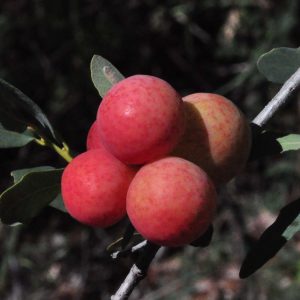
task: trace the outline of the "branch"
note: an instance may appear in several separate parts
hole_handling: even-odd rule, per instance
[[[282,106],[287,103],[288,99],[291,95],[300,85],[300,68],[298,68],[296,72],[286,81],[279,91],[273,98],[265,107],[255,118],[253,121],[254,124],[261,126],[265,125]]]
[[[160,246],[150,243],[149,240],[143,250],[143,252],[137,262],[131,268],[128,274],[118,290],[115,295],[111,296],[111,300],[127,300],[130,295],[137,284],[145,277],[150,264],[155,256],[160,247]]]

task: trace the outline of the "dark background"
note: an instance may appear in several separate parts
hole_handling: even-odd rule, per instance
[[[100,98],[90,79],[89,63],[93,54],[99,54],[111,61],[126,77],[135,74],[151,74],[167,80],[183,95],[195,92],[216,92],[224,95],[236,103],[251,121],[280,87],[269,82],[257,71],[256,62],[259,56],[275,47],[298,47],[300,32],[300,1],[243,0],[163,1],[115,1],[80,1],[2,0],[0,4],[0,76],[15,85],[40,105],[56,129],[76,153],[84,152],[87,132],[95,117]],[[270,262],[260,271],[245,281],[237,278],[240,265],[251,244],[272,222],[282,206],[300,196],[299,180],[300,158],[297,153],[290,153],[280,157],[273,157],[249,163],[244,173],[220,192],[219,212],[215,222],[215,233],[211,245],[203,250],[190,247],[174,250],[166,249],[161,252],[149,272],[149,276],[133,293],[132,299],[152,300],[157,299],[296,299],[300,291],[298,284],[300,279],[299,241],[296,237]],[[134,259],[128,258],[114,262],[104,249],[122,234],[124,223],[107,230],[86,228],[59,212],[46,210],[28,226],[14,228],[0,225],[0,298],[5,300],[74,299],[108,299],[121,282]],[[10,170],[43,165],[64,166],[64,162],[54,153],[35,144],[31,144],[21,149],[1,150],[0,169],[2,190],[10,184]],[[300,108],[296,95],[268,126],[273,129],[288,132],[299,132]]]

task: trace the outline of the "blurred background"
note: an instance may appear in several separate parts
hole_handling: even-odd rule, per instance
[[[257,70],[256,63],[259,56],[275,47],[298,47],[300,34],[300,2],[296,0],[220,0],[117,1],[89,0],[81,1],[1,0],[0,5],[0,77],[12,83],[38,103],[75,153],[84,152],[86,135],[95,117],[100,98],[90,79],[89,63],[93,54],[99,54],[111,61],[126,77],[135,74],[151,74],[167,80],[183,95],[195,92],[217,92],[233,100],[251,120],[275,94],[279,86],[268,82]],[[210,246],[204,249],[189,247],[161,251],[151,266],[148,276],[133,293],[131,299],[153,300],[164,299],[211,300],[228,299],[297,299],[300,291],[300,239],[294,238],[264,267],[248,279],[240,280],[238,274],[241,263],[254,240],[273,222],[281,207],[300,196],[300,156],[296,151],[280,157],[271,157],[250,162],[245,172],[220,192],[218,215],[214,224],[214,235]],[[108,299],[121,283],[133,261],[132,257],[113,261],[106,250],[107,246],[122,235],[124,222],[106,230],[86,228],[59,211],[47,209],[28,226],[20,227],[0,226],[0,300],[65,300]],[[11,184],[10,171],[42,165],[65,166],[64,162],[55,153],[34,144],[19,149],[1,150],[0,167],[1,171],[0,186],[2,191]],[[267,126],[278,131],[299,133],[300,107],[298,94]]]

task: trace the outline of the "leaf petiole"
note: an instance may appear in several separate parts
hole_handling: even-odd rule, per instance
[[[44,138],[42,137],[38,137],[40,138],[35,138],[34,141],[41,146],[46,146],[52,149],[57,153],[66,161],[69,163],[73,158],[70,153],[70,150],[68,146],[65,142],[62,142],[63,147],[60,147],[54,143],[48,141]]]
[[[53,143],[51,143],[50,147],[61,156],[64,160],[68,162],[68,163],[72,161],[73,158],[70,153],[69,148],[65,143],[63,143],[63,147],[61,148],[55,144]]]

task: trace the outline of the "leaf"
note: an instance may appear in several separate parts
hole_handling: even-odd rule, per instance
[[[56,209],[62,211],[60,212],[68,213],[65,207],[63,202],[61,193],[60,192],[57,196],[49,205]]]
[[[298,134],[288,134],[288,135],[281,137],[277,138],[278,143],[279,143],[282,148],[282,152],[290,151],[295,150],[299,150],[300,148],[300,135]]]
[[[30,133],[29,131],[24,131],[23,133],[19,133],[14,131],[6,130],[0,123],[0,148],[8,148],[21,147],[26,145],[35,139]]]
[[[30,173],[44,171],[55,170],[55,168],[50,166],[38,166],[40,167],[29,168],[21,169],[12,171],[11,174],[14,180],[14,183],[16,183],[20,181],[24,176]]]
[[[283,233],[282,235],[286,240],[290,240],[296,233],[300,231],[300,214],[298,214],[298,215],[294,221],[289,225]]]
[[[267,228],[259,239],[254,245],[247,255],[242,264],[240,272],[240,278],[245,278],[251,275],[255,272],[261,267],[277,253],[286,243],[300,228],[299,216],[300,212],[300,198],[290,203],[281,209],[279,214],[276,220],[271,226]]]
[[[109,61],[102,57],[98,55],[94,55],[92,58],[90,66],[91,71],[91,75],[92,81],[94,85],[98,91],[101,97],[105,97],[104,96],[113,85],[120,81],[124,79],[124,77]]]
[[[14,179],[14,183],[16,183],[18,182],[26,175],[33,172],[38,172],[42,171],[55,170],[55,168],[50,166],[38,166],[40,167],[31,168],[16,170],[11,172],[11,175]],[[56,209],[61,211],[65,213],[67,213],[67,212],[62,199],[61,193],[59,193],[55,198],[49,205]]]
[[[282,47],[280,48],[276,48],[271,50],[271,51],[264,54],[259,58],[257,63],[258,69],[268,80],[275,83],[279,83],[283,84],[300,66],[300,48],[290,48]]]
[[[48,119],[36,103],[34,103],[31,99],[18,89],[4,80],[0,78],[0,99],[1,103],[0,108],[0,121],[4,127],[11,130],[15,122],[16,123],[16,127],[20,128],[20,124],[24,124],[25,127],[30,126],[37,130],[41,136],[46,138],[55,143],[61,144],[61,142],[56,136],[53,128]]]
[[[47,170],[32,172],[25,174],[14,170],[14,176],[16,183],[5,191],[0,196],[0,219],[5,224],[13,224],[18,222],[23,223],[27,223],[41,211],[46,206],[54,199],[55,199],[60,192],[62,169],[56,169],[52,170]]]
[[[210,225],[208,229],[197,239],[193,241],[190,245],[196,247],[207,247],[210,243],[212,239],[213,233],[213,225]]]
[[[252,144],[250,156],[249,160],[253,161],[254,160],[268,156],[272,155],[279,154],[282,152],[282,148],[277,140],[278,136],[278,135],[273,132],[267,131],[265,130],[261,127],[253,123],[251,123],[252,139]]]
[[[257,125],[252,123],[251,125],[252,133],[252,147],[250,155],[250,160],[254,160],[260,158],[272,155],[281,154],[285,152],[290,151],[300,150],[300,134],[291,134],[279,133],[265,130],[261,127]]]
[[[1,127],[6,129],[10,131],[19,132],[19,133],[23,132],[27,130],[28,125],[12,117],[7,113],[3,110],[2,112],[0,107],[0,119]],[[0,95],[0,103],[2,102],[1,99],[1,92]]]

